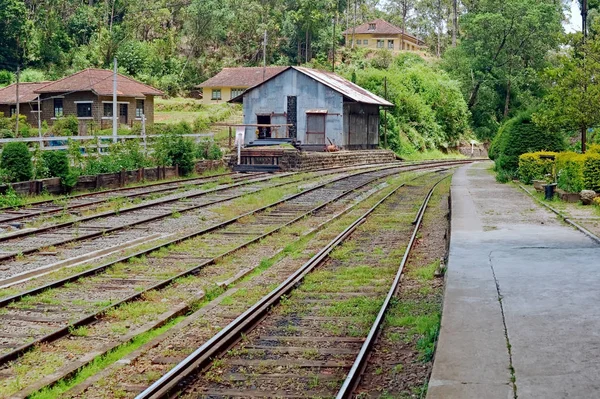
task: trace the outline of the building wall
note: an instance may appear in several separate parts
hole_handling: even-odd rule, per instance
[[[34,127],[38,127],[38,117],[37,112],[32,112],[32,106],[28,103],[21,103],[20,106],[19,113],[27,118],[27,123]],[[10,117],[10,105],[6,104],[0,104],[0,115],[6,117]]]
[[[223,86],[225,87],[207,87],[203,88],[203,97],[201,101],[204,104],[217,104],[224,103],[232,99],[231,95],[232,89],[247,89],[247,87],[229,87]],[[212,91],[217,89],[221,89],[221,100],[212,100]]]
[[[343,129],[343,96],[328,87],[293,69],[289,69],[260,86],[245,94],[243,98],[244,124],[257,124],[257,115],[262,114],[271,115],[271,124],[286,124],[287,96],[297,96],[297,140],[306,144],[306,126],[308,110],[327,110],[326,123],[326,137],[338,145],[343,145],[344,140]],[[246,127],[245,140],[246,144],[256,139],[256,127]]]
[[[77,108],[76,101],[92,101],[92,117],[86,118],[78,118],[80,122],[80,134],[86,134],[90,122],[94,122],[102,129],[112,128],[112,117],[104,117],[104,104],[108,103],[112,104],[112,96],[97,96],[91,92],[78,92],[63,96],[63,104],[64,116],[73,115],[77,115]],[[48,125],[52,125],[57,118],[54,117],[54,102],[52,98],[55,95],[45,94],[42,97],[42,118],[47,121]],[[127,125],[132,127],[135,122],[141,122],[141,119],[136,119],[135,115],[136,109],[136,98],[126,97],[117,97],[117,103],[128,103]],[[147,124],[152,124],[154,121],[154,101],[153,96],[146,96],[144,106]]]
[[[395,53],[401,52],[401,34],[391,35],[369,34],[356,34],[355,37],[356,42],[355,47],[367,48],[375,50],[379,49],[377,46],[377,40],[384,40],[384,49],[389,49],[388,47],[389,40],[393,40],[394,48],[389,50]],[[405,37],[404,41],[405,51],[413,51],[417,52],[422,51],[422,47],[412,38]],[[352,34],[348,34],[345,39],[346,47],[352,47]],[[367,40],[367,45],[364,45],[364,40]],[[358,44],[359,40],[361,44]]]
[[[344,106],[344,133],[345,141],[343,144],[344,148],[351,149],[363,149],[376,148],[379,143],[379,107],[375,105],[347,103]]]

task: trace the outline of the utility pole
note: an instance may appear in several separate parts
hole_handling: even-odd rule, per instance
[[[117,59],[115,56],[114,60],[113,83],[113,130],[113,143],[117,143],[118,131],[118,115],[117,92]]]
[[[387,116],[387,107],[385,107],[384,110],[384,119],[385,117],[384,124],[384,147],[388,149],[387,130],[387,123],[388,125]],[[384,77],[384,99],[387,100],[387,77],[388,76]]]
[[[452,42],[452,46],[455,47],[457,46],[458,23],[458,0],[453,0],[453,31]]]
[[[37,110],[38,128],[38,135],[40,139],[40,148],[44,149],[44,143],[42,139],[42,124],[41,117],[42,113],[40,95],[38,95],[37,100],[37,106],[38,112]]]
[[[587,40],[588,31],[587,28],[588,6],[588,0],[582,0],[582,8],[581,12],[582,16],[582,21],[583,43],[584,46],[583,51],[583,56],[584,70],[586,65],[586,54],[587,50],[585,47]],[[587,145],[587,126],[581,128],[582,153],[585,154]],[[584,92],[587,93],[587,81],[584,85]]]
[[[15,135],[18,136],[19,132],[19,116],[20,112],[19,95],[20,75],[20,67],[21,66],[17,65],[16,76],[16,120],[15,131],[16,129]]]
[[[336,27],[337,9],[336,11],[336,15],[333,19],[333,28],[332,47],[332,72],[335,73],[336,47],[335,43],[336,41]]]
[[[357,20],[356,22],[357,16],[357,4],[358,0],[355,0],[354,5],[354,17],[352,35],[352,43],[351,48],[354,48],[355,44],[355,36],[356,26]]]
[[[267,30],[264,31],[263,48],[263,83],[266,79],[266,57],[267,37]]]

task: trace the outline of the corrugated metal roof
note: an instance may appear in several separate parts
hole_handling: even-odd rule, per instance
[[[348,98],[356,102],[384,106],[395,106],[392,103],[351,82],[344,78],[333,73],[302,67],[291,67],[302,73],[327,86]]]
[[[349,81],[342,77],[333,73],[309,68],[292,66],[286,68],[277,74],[266,80],[246,90],[244,94],[264,84],[289,69],[293,69],[310,77],[320,83],[334,90],[350,100],[361,103],[392,107],[394,104]],[[243,94],[230,100],[229,102],[242,102]]]

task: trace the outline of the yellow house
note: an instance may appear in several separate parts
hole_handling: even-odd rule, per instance
[[[396,54],[401,51],[425,51],[426,47],[423,41],[407,33],[402,33],[402,29],[382,19],[377,19],[347,30],[343,32],[345,39],[346,47],[352,47],[353,42],[355,47],[361,47],[375,50],[380,49],[387,49]]]
[[[202,89],[203,93],[202,103],[207,104],[214,104],[226,102],[240,95],[247,89],[261,83],[284,70],[287,67],[238,67],[236,68],[225,68],[216,75],[196,87]]]

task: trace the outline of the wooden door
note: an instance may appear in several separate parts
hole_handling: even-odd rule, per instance
[[[325,145],[326,127],[326,114],[322,113],[317,114],[309,113],[307,115],[306,144],[310,144]]]
[[[127,124],[128,122],[128,104],[119,104],[119,123],[122,124]]]

